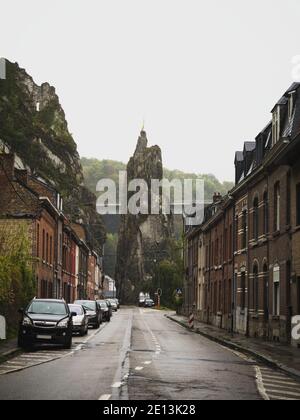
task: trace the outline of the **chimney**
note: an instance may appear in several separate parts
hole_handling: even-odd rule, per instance
[[[0,185],[6,184],[8,181],[12,181],[14,177],[14,170],[15,158],[14,154],[9,153],[11,154],[0,154]]]

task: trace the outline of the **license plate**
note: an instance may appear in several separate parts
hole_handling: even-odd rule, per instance
[[[52,340],[52,336],[44,335],[37,335],[37,339],[48,340]]]

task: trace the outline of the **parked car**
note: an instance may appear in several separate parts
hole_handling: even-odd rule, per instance
[[[112,318],[113,314],[113,310],[111,302],[109,300],[105,300],[105,302],[106,302],[109,309],[110,318]]]
[[[84,300],[77,300],[73,303],[77,305],[82,305],[86,311],[88,318],[88,324],[94,328],[97,329],[99,328],[102,322],[102,311],[100,307],[96,301]]]
[[[151,299],[146,299],[144,303],[145,308],[146,307],[150,307],[150,308],[155,306],[155,302]]]
[[[81,305],[69,304],[69,308],[71,312],[76,313],[77,315],[73,317],[73,333],[79,333],[81,337],[88,334],[88,330],[89,320],[86,309]]]
[[[116,312],[118,311],[118,307],[116,302],[115,299],[107,299],[110,301],[112,308],[112,310]]]
[[[113,299],[115,300],[117,304],[117,308],[120,309],[120,303],[118,299]]]
[[[77,314],[75,312],[71,312],[67,304],[64,300],[44,299],[33,299],[25,310],[20,308],[19,312],[22,316],[19,326],[18,341],[19,347],[26,349],[32,349],[37,344],[45,343],[46,344],[57,344],[62,346],[67,349],[70,349],[72,345],[73,319]]]
[[[102,300],[100,300],[96,302],[100,305],[103,315],[103,320],[110,322],[111,318],[111,312],[106,301]]]

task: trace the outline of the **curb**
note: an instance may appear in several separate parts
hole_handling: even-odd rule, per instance
[[[299,381],[300,379],[300,371],[296,370],[297,369],[290,368],[262,354],[250,349],[240,345],[224,339],[216,337],[207,333],[203,332],[199,329],[191,330],[185,322],[176,319],[170,316],[165,315],[168,319],[180,325],[185,328],[191,332],[202,336],[212,341],[227,347],[231,349],[251,356],[269,366],[280,370],[285,373],[293,377]]]
[[[0,357],[6,358],[7,357],[14,355],[14,354],[19,352],[21,349],[17,347],[15,348],[14,348],[4,353],[1,353],[0,351]]]

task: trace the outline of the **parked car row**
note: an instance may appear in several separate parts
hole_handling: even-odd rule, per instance
[[[72,348],[72,338],[75,333],[81,336],[87,335],[90,326],[97,330],[103,322],[110,322],[113,312],[118,310],[120,306],[118,299],[112,299],[92,301],[88,300],[77,300],[72,304],[68,304],[62,299],[38,299],[34,298],[25,309],[18,310],[21,315],[19,327],[18,342],[19,347],[26,349],[31,349],[37,344],[55,344],[63,346],[63,348],[68,349]]]

